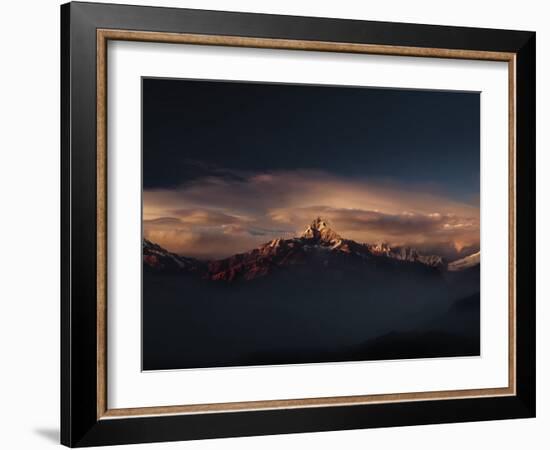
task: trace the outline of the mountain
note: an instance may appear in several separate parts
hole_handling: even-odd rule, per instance
[[[413,262],[417,262],[434,267],[444,267],[446,263],[442,257],[437,255],[424,255],[419,253],[416,249],[408,247],[391,247],[387,244],[383,243],[381,244],[369,245],[369,249],[373,254],[380,255],[384,255],[391,258],[403,261]]]
[[[480,265],[480,252],[478,252],[455,261],[448,264],[448,271],[462,271],[473,268]]]
[[[205,278],[212,280],[234,281],[238,279],[250,280],[265,276],[283,268],[308,265],[313,266],[320,264],[326,267],[330,264],[332,268],[342,268],[354,265],[358,267],[366,263],[383,264],[391,260],[422,265],[443,270],[447,263],[438,255],[423,255],[413,248],[405,247],[391,247],[387,244],[362,244],[342,237],[331,228],[326,220],[318,217],[310,224],[300,236],[289,239],[275,239],[250,251],[219,260],[214,260],[204,263],[192,258],[186,258],[169,252],[156,244],[144,239],[144,264],[156,271],[175,271],[200,273]]]

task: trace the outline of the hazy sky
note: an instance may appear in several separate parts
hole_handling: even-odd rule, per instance
[[[464,247],[479,247],[479,95],[475,93],[416,91],[405,90],[157,79],[143,79],[143,137],[144,233],[146,237],[174,252],[200,258],[217,258],[248,250],[271,239],[298,235],[318,215],[325,217],[340,235],[362,242],[388,242],[394,245],[413,245],[427,251],[439,251],[451,257]]]

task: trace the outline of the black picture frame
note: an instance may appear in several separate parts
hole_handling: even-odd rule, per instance
[[[72,2],[61,6],[61,342],[61,443],[71,447],[305,432],[534,417],[535,413],[535,118],[535,33],[531,32],[257,14]],[[515,120],[516,170],[516,395],[509,396],[264,410],[133,417],[111,419],[98,417],[97,248],[97,137],[96,133],[97,113],[96,54],[98,29],[131,30],[343,43],[515,53],[516,57],[516,116]]]

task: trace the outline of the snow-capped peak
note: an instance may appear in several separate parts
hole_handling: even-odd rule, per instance
[[[305,239],[321,240],[322,241],[330,242],[343,239],[339,235],[330,228],[327,220],[320,217],[317,217],[306,229],[302,234],[301,237]]]
[[[475,266],[480,264],[480,253],[479,251],[475,253],[455,261],[448,264],[448,271],[459,271],[467,269]]]

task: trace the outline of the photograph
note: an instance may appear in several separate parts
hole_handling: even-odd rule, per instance
[[[42,372],[50,377],[23,389],[53,385],[44,414],[22,402],[17,388],[5,411],[34,427],[35,443],[13,427],[12,440],[41,449],[38,440],[58,441],[69,447],[166,443],[206,440],[233,448],[281,448],[281,439],[291,447],[373,446],[419,448],[465,448],[491,439],[491,446],[507,449],[522,447],[525,434],[537,440],[548,427],[540,421],[537,355],[537,301],[537,255],[544,254],[537,231],[537,200],[537,133],[537,46],[549,44],[535,29],[542,27],[542,8],[490,7],[439,9],[427,4],[391,6],[332,3],[330,8],[246,2],[241,7],[171,2],[149,6],[145,0],[139,4],[65,2],[47,22],[44,4],[32,15],[37,33],[22,33],[30,46],[21,49],[13,38],[5,40],[16,49],[21,70],[4,71],[24,81],[6,93],[15,97],[9,114],[26,119],[5,147],[25,164],[5,164],[10,174],[7,213],[15,230],[6,235],[6,264],[25,269],[23,278],[12,278],[15,293],[32,287],[36,306],[29,329],[13,319],[6,361],[27,361],[15,377]],[[50,260],[29,278],[29,256],[51,242],[59,246],[57,266]],[[49,35],[59,69],[35,76]],[[59,308],[46,308],[41,296],[47,283],[58,284]],[[43,183],[31,183],[41,177],[57,184],[59,209]],[[60,143],[60,159],[46,152],[48,133]],[[36,110],[37,91],[61,97]],[[10,345],[21,329],[28,335],[26,348]],[[20,107],[28,90],[34,107]],[[21,189],[28,190],[28,200],[16,196]],[[7,303],[29,308],[29,301]],[[20,246],[36,240],[29,252]],[[45,348],[59,348],[57,357]],[[38,359],[28,356],[40,348]]]
[[[142,371],[244,366],[252,366],[480,356],[480,92],[394,88],[143,77],[141,81],[142,112]]]

